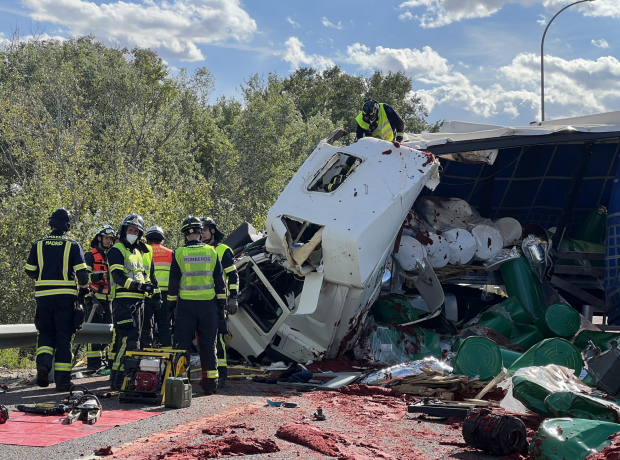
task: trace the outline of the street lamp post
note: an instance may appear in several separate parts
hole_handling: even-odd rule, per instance
[[[543,34],[541,42],[541,117],[543,122],[545,120],[544,99],[544,40],[548,29],[551,24],[556,17],[565,10],[574,5],[581,3],[595,1],[593,0],[580,0],[563,7],[559,12],[554,15],[547,25]]]

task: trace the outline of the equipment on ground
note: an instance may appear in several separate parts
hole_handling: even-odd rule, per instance
[[[506,415],[501,415],[493,414],[489,409],[473,409],[463,423],[463,437],[466,443],[471,446],[481,450],[490,455],[507,456],[524,451],[528,446],[527,436],[525,424],[520,419]]]
[[[70,411],[70,406],[63,404],[49,404],[39,403],[35,405],[17,405],[16,408],[18,411],[28,413],[41,415],[45,416],[64,415],[69,409]]]
[[[173,408],[177,409],[191,406],[192,396],[192,387],[189,378],[185,377],[171,377],[166,379],[165,388],[165,393],[167,396],[165,403],[165,408]]]
[[[144,350],[126,352],[122,362],[125,375],[122,386],[119,390],[119,402],[145,402],[160,405],[166,403],[166,380],[173,377],[187,377],[189,373],[189,365],[185,356],[185,350],[162,350],[148,348]]]
[[[9,418],[9,413],[7,407],[3,405],[0,405],[0,424],[3,424],[7,422]]]
[[[98,420],[101,415],[102,410],[100,401],[95,395],[89,394],[83,394],[75,404],[67,416],[63,423],[68,424],[73,424],[75,421],[80,420],[89,425],[94,425]]]

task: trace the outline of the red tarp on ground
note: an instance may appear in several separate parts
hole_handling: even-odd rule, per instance
[[[87,425],[78,420],[72,425],[66,425],[62,423],[64,417],[56,416],[44,416],[11,411],[8,422],[0,426],[0,444],[6,444],[39,447],[51,446],[66,441],[71,440],[151,417],[162,412],[149,412],[138,410],[104,410],[101,417],[95,425]]]

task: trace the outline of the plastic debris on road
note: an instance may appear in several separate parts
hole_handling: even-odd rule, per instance
[[[530,445],[530,457],[537,460],[583,460],[591,454],[601,450],[610,444],[608,437],[616,433],[620,428],[617,424],[590,420],[563,418],[552,418],[544,421],[535,435]]]

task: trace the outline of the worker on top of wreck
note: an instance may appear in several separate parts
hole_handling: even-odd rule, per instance
[[[403,135],[405,127],[404,121],[392,107],[385,103],[379,103],[375,100],[371,99],[364,102],[362,111],[356,118],[358,125],[356,135],[355,142],[365,136],[370,136],[388,141],[394,141],[401,142],[403,139]]]

